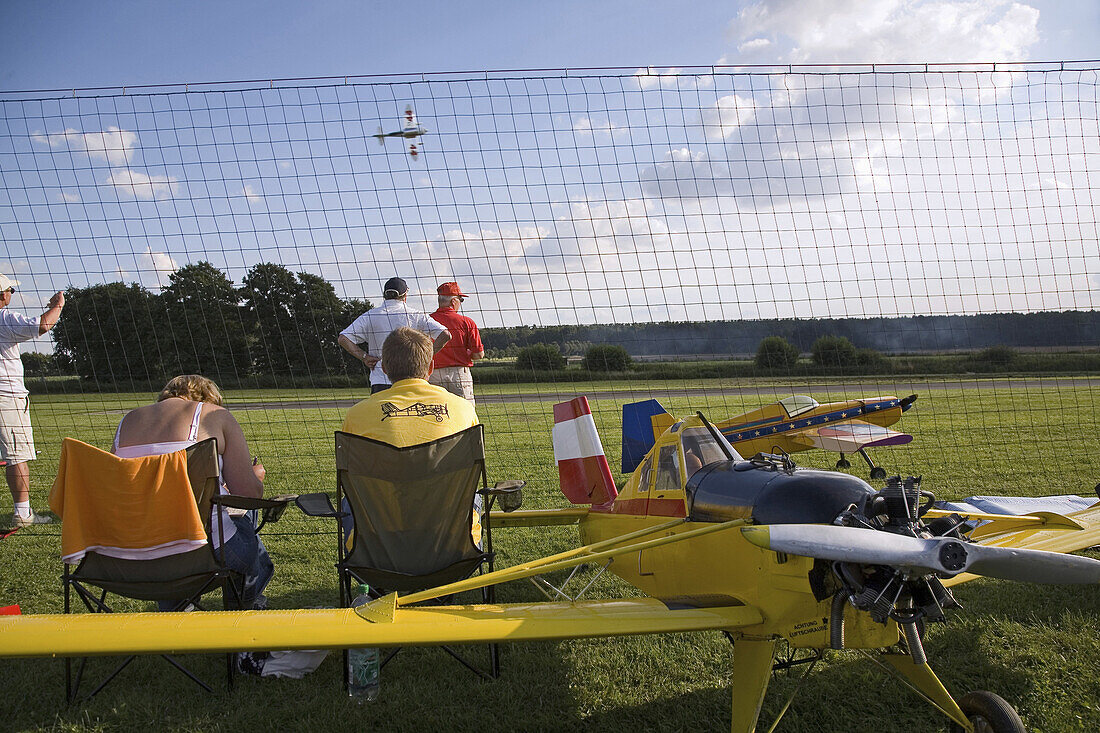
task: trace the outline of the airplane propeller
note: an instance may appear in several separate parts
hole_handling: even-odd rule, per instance
[[[1014,581],[1049,584],[1085,584],[1100,583],[1100,561],[1085,557],[1052,552],[981,545],[951,537],[912,537],[887,531],[866,528],[809,524],[746,526],[741,532],[753,544],[773,551],[847,563],[891,566],[920,575],[934,574],[950,576],[965,572]]]

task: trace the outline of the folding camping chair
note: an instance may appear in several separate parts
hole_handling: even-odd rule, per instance
[[[89,549],[77,565],[64,564],[64,613],[72,613],[71,593],[75,592],[91,613],[113,612],[108,602],[108,593],[127,598],[151,601],[176,601],[175,611],[191,607],[203,611],[203,596],[216,589],[222,589],[222,609],[239,608],[243,594],[243,578],[225,567],[219,550],[214,548],[210,538],[224,530],[219,526],[210,527],[212,505],[223,503],[218,493],[220,481],[216,438],[209,438],[186,449],[186,481],[179,481],[180,476],[169,476],[161,485],[148,485],[150,491],[189,486],[206,536],[205,545],[174,554],[144,559],[123,559]],[[103,453],[96,448],[66,437],[59,476],[69,462],[79,466],[80,453],[89,451]],[[70,703],[76,699],[88,659],[82,658],[74,680],[71,658],[66,658],[66,692]],[[236,507],[277,512],[286,502],[223,496]],[[118,478],[117,474],[93,478],[95,501],[111,502]],[[211,688],[168,654],[161,657],[207,691],[212,692]],[[93,697],[121,672],[136,656],[129,656],[87,696]],[[233,687],[233,654],[227,654],[227,688]],[[147,460],[114,458],[120,467],[120,474],[126,474],[125,462]],[[62,526],[64,545],[64,531],[74,525],[66,521]]]
[[[338,512],[326,492],[299,496],[295,502],[306,514],[347,520],[349,508],[353,529],[347,537],[347,522],[336,536],[341,607],[351,604],[353,581],[369,584],[374,595],[392,591],[409,592],[454,582],[494,568],[489,510],[496,499],[509,511],[519,507],[523,481],[500,482],[492,488],[487,486],[482,425],[428,443],[402,448],[344,432],[335,433]],[[444,650],[477,675],[486,678],[499,676],[499,653],[496,645],[490,645],[488,672],[478,668],[448,646]],[[479,548],[473,540],[474,499],[479,494],[485,502],[482,528],[486,549]],[[492,586],[481,589],[484,603],[496,600]],[[383,661],[383,667],[399,650],[394,650]]]

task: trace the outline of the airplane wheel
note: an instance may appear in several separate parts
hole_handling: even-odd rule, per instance
[[[881,467],[876,467],[871,470],[870,474],[870,478],[874,480],[882,480],[886,478],[887,474],[885,469]]]
[[[835,467],[839,470],[845,470],[851,468],[851,463],[846,459],[842,458],[836,462]]]
[[[996,694],[981,689],[966,694],[957,701],[962,711],[973,724],[975,733],[1026,733],[1026,729],[1016,710],[1006,701]],[[955,730],[962,730],[957,725]]]

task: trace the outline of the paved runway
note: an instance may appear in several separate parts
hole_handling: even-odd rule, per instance
[[[1081,377],[1077,378],[1024,379],[1012,380],[1003,378],[916,382],[898,382],[838,383],[811,385],[730,387],[720,388],[659,388],[608,390],[589,392],[556,389],[552,391],[502,395],[476,394],[477,403],[562,402],[582,393],[592,400],[621,399],[634,401],[654,398],[692,397],[698,395],[736,396],[741,395],[769,395],[778,399],[791,394],[827,394],[854,393],[871,397],[889,393],[899,396],[935,391],[980,389],[987,390],[1022,390],[1039,388],[1100,387],[1100,377]],[[259,410],[348,408],[357,403],[359,399],[341,399],[315,400],[286,400],[266,402],[231,402],[226,405],[233,410]]]

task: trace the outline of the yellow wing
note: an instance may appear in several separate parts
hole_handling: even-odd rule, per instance
[[[1061,514],[1050,512],[1036,512],[1020,516],[987,514],[964,514],[968,518],[990,520],[972,533],[971,537],[982,545],[1068,553],[1100,545],[1100,502],[1093,506],[1083,510]],[[980,577],[970,574],[962,574],[944,581],[947,586],[956,585]],[[928,516],[943,515],[953,513],[948,511],[932,510]]]
[[[746,606],[671,610],[655,599],[635,599],[545,603],[394,608],[388,621],[375,622],[359,615],[372,615],[372,608],[173,613],[34,615],[0,617],[0,657],[76,656],[157,653],[223,652],[280,649],[324,649],[542,640],[739,628],[763,622],[759,610]],[[393,602],[385,598],[375,602],[385,607]]]

